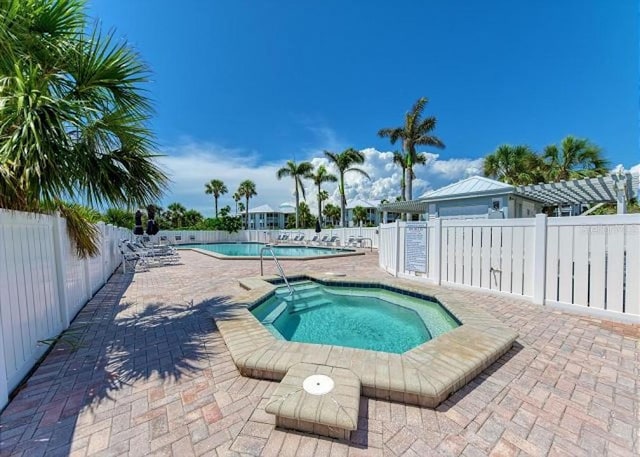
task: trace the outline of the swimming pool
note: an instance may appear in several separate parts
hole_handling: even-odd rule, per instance
[[[312,281],[302,281],[292,285],[295,292],[291,296],[286,286],[278,287],[272,297],[252,308],[251,313],[277,338],[297,342],[336,345],[394,353],[403,353],[442,334],[459,326],[458,321],[439,303],[381,288],[327,285]]]
[[[221,256],[230,257],[260,257],[260,250],[266,245],[262,243],[246,242],[238,242],[236,243],[189,244],[180,246],[180,248],[188,248],[204,250]],[[356,254],[355,250],[350,249],[310,246],[282,245],[272,245],[273,251],[277,257],[318,257]],[[268,256],[270,254],[264,253]]]

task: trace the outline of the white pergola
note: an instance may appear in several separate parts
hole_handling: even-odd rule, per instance
[[[639,180],[638,174],[626,173],[620,173],[607,176],[549,183],[521,186],[516,186],[514,193],[550,206],[555,205],[578,204],[617,203],[618,214],[626,213],[626,203],[637,195]]]
[[[638,173],[613,173],[607,176],[580,179],[550,183],[544,183],[521,186],[513,186],[511,193],[533,200],[549,206],[575,204],[617,203],[617,212],[621,214],[626,213],[626,205],[629,200],[637,196],[640,181]],[[391,202],[380,205],[379,209],[384,212],[411,213],[425,214],[430,200],[428,194],[425,198],[408,201]],[[504,188],[500,192],[504,194]]]

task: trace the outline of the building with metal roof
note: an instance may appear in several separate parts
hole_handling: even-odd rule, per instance
[[[379,206],[383,212],[395,212],[419,214],[424,217],[459,218],[513,218],[532,217],[547,207],[555,207],[558,215],[578,215],[591,205],[602,203],[617,203],[618,213],[625,213],[627,202],[638,195],[639,178],[637,173],[613,173],[605,176],[523,186],[514,186],[480,176],[474,176],[424,194],[418,200],[388,203]]]

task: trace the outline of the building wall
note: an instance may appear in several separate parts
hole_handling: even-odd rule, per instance
[[[507,194],[500,196],[493,196],[473,197],[454,200],[446,200],[429,203],[428,208],[428,212],[429,218],[440,217],[443,219],[484,218],[489,218],[490,209],[494,218],[508,218],[510,213],[508,205]],[[493,211],[495,201],[495,205],[496,211]]]

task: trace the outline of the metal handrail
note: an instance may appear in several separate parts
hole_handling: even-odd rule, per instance
[[[293,295],[294,292],[292,288],[287,279],[283,269],[275,254],[271,245],[267,244],[261,248],[260,253],[260,264],[261,276],[265,275],[264,274],[263,261],[264,251],[267,250],[271,253],[277,268],[279,275],[281,276],[289,291],[289,295]]]

